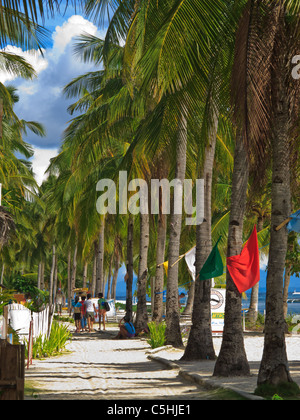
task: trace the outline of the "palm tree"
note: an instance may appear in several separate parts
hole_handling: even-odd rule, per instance
[[[15,225],[12,216],[2,207],[0,207],[0,250],[1,250],[3,246],[7,243],[11,234],[15,229]]]
[[[226,295],[225,318],[222,346],[215,366],[214,373],[215,376],[243,376],[251,374],[244,346],[241,313],[241,295],[238,291],[227,269],[226,284]],[[246,196],[248,184],[248,160],[246,150],[243,141],[238,134],[236,146],[232,184],[232,195],[229,227],[227,257],[240,254],[243,246],[243,225],[246,206]]]
[[[298,44],[300,23],[299,14],[299,2],[278,1],[271,10],[276,19],[272,24],[274,29],[272,55],[272,68],[269,74],[270,93],[272,91],[271,102],[272,129],[271,136],[272,160],[272,202],[271,227],[279,226],[291,213],[290,159],[291,147],[291,138],[294,129],[297,137],[299,135],[298,114],[297,108],[300,92],[299,84],[294,83],[288,70],[295,48]],[[292,382],[290,375],[287,358],[285,342],[285,326],[282,301],[283,280],[288,242],[288,234],[285,228],[278,230],[272,228],[271,235],[267,281],[267,288],[265,334],[265,346],[258,379],[258,385],[267,383],[276,386],[280,383],[288,383]],[[297,143],[294,139],[292,146]]]
[[[257,230],[258,234],[263,231],[265,221],[269,219],[270,213],[270,197],[266,194],[262,194],[260,189],[260,200],[259,198],[254,202],[252,202],[251,211],[257,218]],[[258,315],[258,310],[259,288],[259,282],[252,288],[249,309],[247,314],[247,318],[253,325],[256,323]]]
[[[179,319],[178,296],[178,265],[176,263],[180,254],[180,240],[182,221],[182,213],[176,214],[175,211],[175,199],[177,203],[180,199],[182,207],[182,197],[183,196],[174,191],[174,205],[171,211],[170,220],[168,267],[167,295],[166,312],[166,343],[174,346],[175,347],[182,347],[183,344],[181,335]],[[179,182],[179,187],[183,188],[183,183],[185,178],[186,168],[187,129],[187,116],[183,111],[178,121],[178,129],[176,151],[176,162],[175,177]]]
[[[238,33],[235,53],[234,82],[233,94],[237,110],[238,125],[241,129],[242,143],[247,144],[250,163],[255,162],[256,167],[264,168],[262,163],[271,146],[273,161],[272,203],[272,215],[271,226],[278,226],[287,217],[290,210],[289,147],[288,142],[291,130],[295,126],[294,101],[299,93],[296,87],[288,82],[290,74],[287,74],[288,64],[291,60],[294,39],[298,39],[299,23],[299,6],[297,2],[280,1],[276,3],[249,1],[245,8]],[[285,230],[277,231],[271,228],[271,239],[267,286],[267,310],[265,346],[258,382],[274,384],[291,381],[288,368],[284,337],[284,322],[282,310],[283,273],[287,247],[287,234]],[[232,371],[239,375],[241,371],[248,372],[248,367],[241,339],[242,333],[238,326],[238,332],[234,327],[234,319],[229,316],[235,314],[236,321],[240,312],[240,302],[233,283],[229,280],[227,287],[227,302],[225,320],[225,327],[222,348],[215,369],[215,374],[227,375]],[[242,210],[246,199],[244,182],[244,187],[238,191],[232,191],[232,202],[239,205]],[[238,241],[242,236],[242,213],[236,222],[231,214],[230,231],[239,230]],[[237,338],[239,336],[240,358],[233,360],[231,355],[237,347]],[[245,151],[237,145],[236,157],[239,150],[241,154],[239,161],[245,160]],[[231,235],[229,235],[229,251],[230,249]],[[242,246],[235,250],[238,254]],[[271,145],[267,142],[271,138]],[[246,175],[244,169],[241,174]],[[231,310],[235,307],[234,314]]]
[[[37,186],[30,169],[24,161],[15,156],[16,152],[22,153],[26,158],[32,156],[32,149],[23,139],[23,134],[26,133],[26,127],[30,129],[37,134],[44,135],[44,130],[42,126],[35,122],[28,122],[18,119],[13,110],[14,104],[19,100],[16,89],[11,86],[5,87],[2,85],[0,90],[5,94],[3,104],[3,114],[1,124],[1,129],[0,148],[2,157],[0,167],[2,187],[1,196],[2,194],[2,202],[1,213],[1,248],[7,241],[10,233],[14,231],[16,227],[17,220],[14,221],[12,215],[7,211],[10,210],[16,217],[15,210],[19,206],[23,208],[26,192],[33,197]],[[32,188],[31,192],[29,188]]]
[[[177,158],[176,162],[177,172],[181,171],[181,180],[185,179],[186,139],[184,144],[182,135],[187,122],[183,123],[189,113],[183,108],[189,108],[191,104],[200,103],[199,98],[207,85],[207,79],[202,80],[195,61],[197,41],[200,50],[204,44],[212,35],[210,24],[214,21],[215,26],[213,35],[217,40],[219,35],[217,28],[222,26],[222,16],[223,6],[218,2],[214,3],[214,10],[208,13],[212,20],[208,21],[204,18],[206,5],[188,1],[184,3],[175,1],[164,2],[163,7],[157,8],[156,2],[145,2],[135,9],[134,17],[128,32],[127,42],[125,48],[125,58],[127,66],[131,73],[138,75],[141,79],[141,85],[144,90],[150,92],[156,102],[165,100],[165,95],[176,92],[182,91],[186,92],[186,86],[190,84],[191,91],[199,93],[198,98],[182,94],[180,106],[178,98],[178,108],[182,108],[181,113],[186,115],[174,119],[178,125],[178,139],[183,142],[181,146],[177,145]],[[176,262],[179,256],[179,251],[181,227],[181,222],[178,215],[172,214],[170,224],[169,259],[167,294],[167,342],[182,344],[180,336],[178,306],[178,266]],[[197,58],[206,70],[209,66],[209,56],[202,52]],[[195,26],[185,25],[185,20],[188,15]],[[203,28],[201,35],[195,30],[197,24]],[[178,40],[175,44],[174,39]]]
[[[204,264],[212,249],[211,237],[212,207],[211,203],[212,197],[212,191],[213,171],[217,133],[218,119],[215,117],[215,126],[209,138],[209,143],[206,149],[203,170],[200,178],[205,180],[204,219],[203,223],[197,226],[196,237],[196,259],[195,264],[196,268],[195,291],[192,319],[192,325],[187,346],[182,360],[208,359],[213,360],[216,358],[212,341],[211,324],[211,280],[200,281],[199,274]]]

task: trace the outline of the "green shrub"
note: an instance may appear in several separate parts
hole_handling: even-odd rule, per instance
[[[49,338],[45,338],[43,341],[43,336],[41,335],[34,340],[33,344],[32,359],[54,356],[64,350],[67,343],[71,339],[72,335],[66,326],[60,324],[54,321],[52,324],[52,326]],[[26,350],[25,348],[26,359],[28,356],[28,342],[26,342]]]
[[[3,289],[0,288],[0,315],[3,315],[3,310],[4,306],[8,305],[9,303],[13,301],[13,296],[15,292],[16,291],[11,290]]]
[[[265,398],[268,398],[272,399],[275,395],[280,396],[280,398],[287,397],[292,397],[299,396],[300,390],[299,391],[299,386],[294,382],[285,382],[277,385],[265,384],[259,385],[256,389],[254,393]]]
[[[165,323],[160,323],[158,324],[154,322],[152,322],[148,324],[148,326],[150,334],[150,339],[148,340],[147,341],[153,349],[164,346],[166,341],[165,335],[166,325]]]

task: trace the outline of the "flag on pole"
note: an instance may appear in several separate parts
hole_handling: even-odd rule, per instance
[[[196,253],[196,247],[193,247],[189,252],[185,254],[185,260],[188,267],[189,273],[190,273],[193,280],[194,281],[195,281],[196,273],[195,261]]]
[[[259,282],[260,278],[259,250],[258,245],[257,232],[256,225],[249,239],[242,250],[241,254],[227,258],[227,267],[232,279],[240,293],[242,293],[250,289]]]
[[[164,268],[166,276],[168,276],[168,261],[167,261],[163,263]]]
[[[292,232],[293,231],[299,233],[300,233],[300,210],[297,211],[297,212],[290,216],[291,220],[289,222],[287,226],[288,232]]]
[[[200,280],[202,281],[211,279],[222,275],[224,270],[223,262],[219,251],[218,248],[219,241],[221,240],[221,236],[217,242],[210,254],[208,258],[202,268],[200,272]]]

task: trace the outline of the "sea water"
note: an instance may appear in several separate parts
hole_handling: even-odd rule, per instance
[[[295,300],[299,301],[298,302],[288,303],[288,315],[295,315],[300,314],[300,295],[293,296],[293,291],[291,291],[288,295],[288,299]],[[258,310],[261,314],[265,314],[266,304],[266,292],[264,291],[260,291],[259,293]],[[251,290],[247,292],[246,293],[247,299],[242,299],[242,308],[244,309],[248,309],[250,304],[251,296]],[[116,301],[126,302],[126,296],[121,295],[116,297]],[[187,296],[185,298],[181,300],[181,302],[183,306],[186,304]],[[148,296],[146,301],[150,302],[150,298]],[[136,304],[136,298],[135,300],[134,304],[135,302]]]
[[[299,302],[289,303],[288,304],[288,315],[293,315],[300,314],[300,300],[300,295],[293,296],[293,292],[289,292],[288,297],[288,299],[295,300],[299,301]],[[266,292],[259,292],[258,311],[262,314],[266,313],[265,312],[266,306]],[[246,293],[247,297],[247,299],[243,299],[242,302],[242,307],[244,308],[248,308],[250,304],[251,296],[251,291]]]

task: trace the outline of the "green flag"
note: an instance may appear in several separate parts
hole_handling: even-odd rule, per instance
[[[222,237],[220,237],[217,242],[210,254],[208,258],[202,268],[200,272],[200,280],[202,281],[211,279],[222,275],[224,270],[223,262],[220,253],[218,249],[218,245],[221,238]]]

